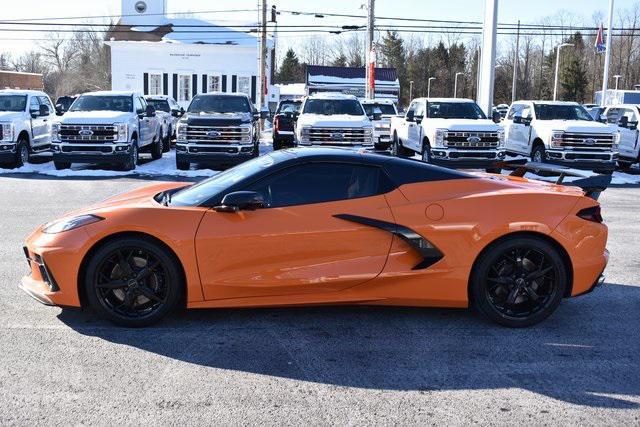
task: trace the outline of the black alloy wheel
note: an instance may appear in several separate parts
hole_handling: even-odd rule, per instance
[[[173,258],[167,251],[146,239],[127,238],[111,242],[98,250],[88,264],[85,284],[90,305],[102,316],[117,324],[129,327],[146,326],[159,320],[174,309],[180,298],[182,286],[180,274]]]
[[[479,311],[492,320],[502,325],[512,327],[526,327],[537,323],[548,317],[558,306],[567,286],[567,271],[561,256],[555,247],[538,237],[517,237],[502,241],[484,253],[476,263],[477,267],[472,274],[472,298]]]

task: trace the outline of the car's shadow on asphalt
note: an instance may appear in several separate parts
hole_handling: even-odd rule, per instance
[[[557,312],[548,320],[532,328],[517,330],[494,326],[468,310],[420,309],[373,307],[333,307],[258,309],[225,309],[181,312],[155,327],[143,329],[127,329],[111,326],[87,312],[63,310],[59,319],[79,333],[152,352],[180,361],[199,365],[347,387],[428,392],[443,390],[470,390],[489,391],[501,388],[517,388],[578,405],[612,408],[638,408],[640,389],[640,287],[608,284],[589,295],[564,301]]]

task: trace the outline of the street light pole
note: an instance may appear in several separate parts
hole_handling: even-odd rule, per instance
[[[409,83],[410,85],[409,101],[411,101],[413,98],[412,94],[413,90],[413,86],[414,82],[412,79]]]
[[[436,80],[436,78],[434,77],[429,77],[428,82],[427,98],[431,97],[430,96],[431,81]]]
[[[465,74],[462,72],[458,72],[455,74],[454,83],[454,92],[453,97],[456,98],[457,98],[457,92],[458,76],[463,75]]]
[[[555,101],[557,98],[558,75],[559,67],[560,51],[562,47],[574,46],[573,44],[567,43],[563,43],[559,45],[558,44],[556,55],[555,74],[554,83],[554,87],[553,100]]]
[[[615,75],[613,76],[615,79],[615,90],[618,90],[618,83],[619,79],[623,76],[619,75]]]

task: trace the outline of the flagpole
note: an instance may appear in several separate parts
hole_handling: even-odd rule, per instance
[[[614,0],[609,0],[609,10],[606,43],[605,60],[603,76],[603,80],[602,93],[600,101],[600,105],[604,107],[606,103],[606,95],[608,83],[609,75],[609,71],[611,51],[612,34]]]

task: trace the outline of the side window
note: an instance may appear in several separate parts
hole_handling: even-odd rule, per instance
[[[522,106],[524,107],[521,112],[523,118],[532,118],[532,111],[530,106],[526,105],[527,106]]]
[[[379,168],[361,165],[329,163],[309,163],[286,169],[249,186],[246,190],[259,192],[263,195],[269,207],[278,207],[319,203],[372,196],[380,193],[380,187],[381,172]]]
[[[634,111],[631,109],[626,108],[622,110],[622,115],[626,116],[629,123],[636,124],[638,123],[638,118]]]
[[[44,96],[39,96],[38,98],[40,102],[40,104],[45,105],[49,108],[50,113],[54,112],[54,109],[48,97]]]
[[[134,108],[137,114],[141,114],[145,111],[141,102],[141,100],[139,97],[135,97],[134,95]]]
[[[606,115],[607,122],[615,124],[618,123],[620,115],[620,109],[616,108],[611,108],[607,110]]]
[[[418,102],[416,101],[415,101],[411,103],[407,111],[407,114],[410,110],[411,111],[415,114]]]
[[[513,120],[514,115],[518,112],[522,112],[522,111],[525,106],[521,104],[513,104],[510,109],[507,115],[506,119],[509,120]]]
[[[29,109],[31,113],[38,112],[40,104],[37,97],[33,96],[30,99],[29,105]]]
[[[415,114],[416,117],[424,117],[425,111],[425,107],[424,103],[420,102],[418,102],[416,107]]]

